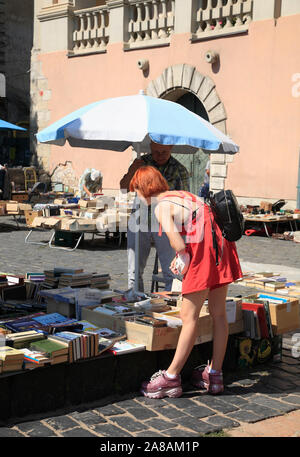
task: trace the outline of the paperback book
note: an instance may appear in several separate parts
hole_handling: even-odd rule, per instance
[[[146,346],[142,344],[129,342],[130,341],[124,340],[126,341],[120,341],[116,342],[110,350],[108,351],[115,355],[119,355],[128,353],[133,352],[141,351],[145,350]]]

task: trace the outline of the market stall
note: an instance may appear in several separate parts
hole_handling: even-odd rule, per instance
[[[285,226],[287,223],[291,231],[298,231],[298,226],[297,222],[300,221],[300,214],[290,215],[284,215],[286,214],[281,215],[259,214],[254,215],[246,214],[244,217],[245,221],[250,223],[249,225],[257,224],[263,226],[265,233],[268,237],[272,236],[270,234],[274,230],[275,234],[279,232],[279,226],[284,224]]]
[[[54,268],[43,272],[29,273],[25,276],[1,273],[2,291],[11,290],[9,301],[2,298],[0,309],[0,335],[3,344],[0,348],[0,385],[2,394],[6,398],[0,413],[0,419],[7,419],[16,415],[21,416],[35,412],[48,411],[53,408],[92,401],[115,393],[136,391],[145,373],[141,366],[151,370],[163,359],[171,357],[176,347],[182,324],[180,314],[182,298],[180,292],[165,292],[140,296],[138,301],[126,292],[111,290],[109,286],[109,274],[90,273],[82,269]],[[250,280],[257,290],[240,297],[227,297],[226,310],[229,327],[228,356],[224,362],[230,360],[230,371],[251,366],[270,360],[274,362],[281,360],[281,338],[283,334],[300,327],[299,314],[299,294],[300,284],[281,277],[282,289],[271,292],[266,289],[267,282],[280,283],[279,278],[263,272],[259,274],[247,275],[243,279],[249,286]],[[212,341],[212,321],[205,302],[198,319],[197,338],[192,356],[193,362],[206,355]],[[22,288],[26,290],[27,300],[12,299],[14,292]],[[38,385],[39,401],[36,401],[36,385]],[[67,381],[70,389],[62,388]],[[196,349],[201,343],[201,351]]]
[[[85,234],[92,234],[93,240],[95,236],[104,236],[107,240],[111,234],[120,246],[126,234],[128,221],[132,209],[133,201],[133,194],[129,193],[116,197],[108,197],[103,195],[93,199],[79,199],[77,203],[70,203],[65,199],[56,199],[53,206],[47,205],[37,205],[31,210],[25,212],[27,226],[31,228],[25,239],[25,243],[36,244],[47,244],[51,248],[62,249],[72,251],[78,247]],[[35,230],[51,231],[49,239],[47,242],[34,241],[30,238]],[[54,208],[59,210],[58,214],[51,215],[51,210],[54,211]],[[65,240],[69,246],[65,246],[59,242]]]

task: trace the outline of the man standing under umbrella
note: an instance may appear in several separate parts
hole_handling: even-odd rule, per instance
[[[152,142],[150,143],[151,153],[143,156],[139,159],[135,159],[129,168],[127,173],[123,177],[120,182],[120,188],[129,191],[129,184],[137,169],[146,165],[151,165],[158,169],[167,181],[169,185],[170,190],[184,190],[189,191],[189,174],[186,168],[177,160],[171,155],[172,151],[172,145],[164,145]],[[149,212],[147,231],[143,223],[140,233],[139,285],[138,290],[144,292],[144,286],[142,277],[151,249],[151,241],[154,241],[158,256],[161,266],[165,282],[165,290],[170,292],[174,276],[170,270],[170,265],[175,255],[174,251],[171,247],[168,238],[164,232],[160,237],[155,229],[151,231],[151,215]],[[128,266],[128,288],[134,288],[135,276],[135,233],[130,229],[131,223],[135,219],[135,215],[133,211],[128,225],[127,238]],[[141,201],[140,214],[145,214],[148,210]]]

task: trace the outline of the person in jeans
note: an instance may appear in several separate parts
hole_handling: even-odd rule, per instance
[[[146,165],[150,165],[156,168],[166,180],[170,189],[175,190],[189,190],[189,174],[186,168],[176,159],[172,155],[172,145],[164,145],[152,142],[150,143],[151,153],[143,155],[140,159],[135,159],[129,168],[127,173],[123,177],[120,182],[120,189],[128,191],[130,182],[135,172],[141,167]],[[165,290],[170,292],[175,275],[169,269],[170,263],[174,256],[174,252],[165,233],[159,238],[151,213],[151,206],[149,209],[141,201],[140,208],[141,229],[140,233],[139,280],[138,291],[144,292],[143,273],[150,253],[152,240],[154,242],[162,270],[163,275],[165,282]],[[128,289],[134,288],[135,282],[135,231],[137,215],[134,208],[132,213],[128,222],[127,239],[128,271]]]
[[[213,394],[221,393],[224,388],[223,383],[222,366],[226,350],[228,337],[228,326],[226,312],[226,300],[228,285],[242,276],[242,273],[235,244],[224,239],[220,230],[208,205],[200,198],[188,192],[169,191],[167,182],[154,167],[146,166],[137,170],[130,183],[130,190],[136,192],[138,196],[148,204],[156,202],[155,215],[161,227],[165,232],[176,255],[172,261],[170,267],[174,274],[183,274],[182,289],[183,300],[180,314],[182,321],[182,328],[173,360],[167,370],[161,370],[153,375],[150,380],[142,383],[141,392],[149,398],[178,397],[182,395],[181,378],[180,373],[195,343],[199,316],[204,301],[208,298],[208,306],[213,322],[213,351],[211,363],[204,367],[197,367],[193,372],[192,383],[198,387],[203,387]],[[221,254],[218,263],[216,259],[216,243]]]

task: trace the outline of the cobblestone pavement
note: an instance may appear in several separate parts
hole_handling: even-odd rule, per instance
[[[234,373],[227,379],[225,393],[220,396],[211,396],[201,391],[192,389],[190,385],[184,385],[184,396],[176,399],[150,400],[135,392],[124,398],[101,399],[96,403],[82,406],[71,411],[57,411],[38,417],[28,417],[21,422],[7,424],[0,428],[0,437],[164,437],[191,438],[223,432],[228,436],[263,436],[263,424],[272,420],[276,421],[277,436],[300,436],[300,366],[299,359],[292,356],[292,337],[294,333],[300,333],[300,329],[284,336],[284,345],[282,362],[256,366],[242,374]],[[15,223],[7,218],[0,217],[1,270],[17,273],[42,270],[56,266],[73,267],[83,267],[86,271],[109,272],[111,276],[110,288],[127,289],[127,264],[126,249],[100,239],[93,241],[87,239],[77,250],[68,252],[64,250],[52,249],[47,246],[27,244],[24,240],[29,231],[22,222],[18,231]],[[300,245],[292,242],[260,237],[244,237],[237,244],[240,260],[244,268],[264,271],[271,268],[275,273],[288,274],[289,278],[300,279]],[[146,291],[149,291],[154,260],[154,250],[152,249],[145,275]],[[240,285],[230,285],[229,295],[235,296],[240,294],[253,293],[254,288],[248,289]],[[31,235],[32,240],[49,240],[49,232],[36,232]],[[290,414],[293,420],[293,427],[287,428],[279,424],[288,424]],[[249,427],[257,424],[251,432]]]

